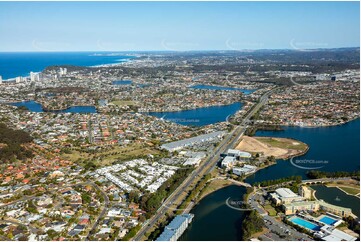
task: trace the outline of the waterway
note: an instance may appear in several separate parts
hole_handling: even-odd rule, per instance
[[[360,120],[357,119],[346,124],[338,126],[313,128],[289,127],[283,127],[285,131],[260,131],[256,132],[256,136],[266,136],[292,138],[303,142],[309,145],[309,151],[304,155],[294,158],[293,161],[301,160],[305,162],[301,165],[310,168],[318,166],[322,166],[321,171],[351,171],[360,170]],[[277,164],[263,169],[248,177],[245,181],[251,184],[262,181],[275,179],[295,175],[301,176],[305,179],[307,178],[306,173],[309,170],[299,168],[292,165],[289,160],[277,160]],[[315,162],[319,162],[320,165],[315,165]]]
[[[339,189],[335,187],[328,187],[321,185],[315,185],[310,187],[316,190],[315,197],[316,195],[317,199],[321,199],[328,203],[335,205],[344,207],[351,208],[353,213],[357,216],[359,216],[360,212],[360,199],[357,197],[350,195],[348,195]]]
[[[195,85],[190,87],[191,88],[198,89],[215,90],[219,90],[236,91],[240,91],[244,94],[250,94],[257,90],[249,89],[245,89],[230,87],[221,86],[203,85]]]
[[[246,192],[246,188],[234,185],[231,185],[216,191],[203,198],[190,212],[195,215],[193,221],[180,238],[180,240],[189,241],[211,241],[228,240],[232,241],[241,240],[241,224],[244,216],[244,212],[232,209],[226,205],[226,201],[230,196],[232,200],[242,201],[243,196]]]
[[[132,84],[132,81],[130,80],[116,80],[118,81],[113,81],[112,84],[115,85],[128,85]]]
[[[228,105],[218,106],[214,106],[189,110],[180,111],[176,112],[150,112],[147,114],[160,118],[183,125],[192,126],[202,126],[216,123],[226,121],[227,117],[234,114],[244,106],[239,102]]]
[[[324,160],[328,161],[321,170],[330,171],[342,170],[347,171],[360,170],[359,164],[360,158],[359,154],[360,144],[360,120],[358,119],[344,125],[331,127],[315,128],[284,127],[284,131],[257,131],[256,136],[288,137],[299,140],[306,143],[310,146],[309,153],[297,158],[301,159]],[[194,221],[181,238],[183,240],[240,240],[241,236],[240,225],[244,214],[239,211],[233,210],[225,205],[225,200],[229,197],[237,196],[242,197],[246,189],[233,186],[229,186],[210,194],[200,201],[198,205],[190,211],[195,214]],[[275,179],[293,175],[299,175],[306,179],[306,170],[301,169],[291,165],[290,160],[278,160],[277,164],[261,170],[246,179],[246,182],[251,183],[264,180]],[[321,186],[316,186],[316,197],[332,204],[351,208],[357,216],[360,213],[359,198],[352,196],[346,194],[336,188],[329,188]]]
[[[69,109],[55,111],[51,111],[51,112],[58,113],[95,113],[97,112],[95,106],[75,106],[71,107],[67,108]],[[31,112],[44,112],[42,105],[34,101],[25,101],[23,102],[11,103],[11,105],[16,106],[18,107],[23,106],[27,107]]]

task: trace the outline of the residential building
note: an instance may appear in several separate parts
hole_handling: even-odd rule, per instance
[[[193,214],[183,214],[177,216],[172,220],[170,224],[166,226],[163,232],[156,240],[157,241],[176,241],[183,233],[187,228],[189,224],[190,223],[191,223],[194,216]]]

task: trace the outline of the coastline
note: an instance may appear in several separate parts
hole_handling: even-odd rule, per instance
[[[31,70],[28,72],[20,74],[16,74],[16,75],[12,77],[8,77],[3,79],[3,82],[10,82],[15,81],[16,77],[30,78],[30,72],[38,73],[42,73],[45,68],[52,66],[57,66],[57,65],[61,66],[68,65],[86,67],[91,68],[112,67],[120,66],[125,63],[129,63],[135,59],[139,58],[139,56],[133,55],[112,55],[96,54],[96,52],[88,52],[94,54],[90,54],[87,56],[94,57],[114,57],[119,56],[119,59],[115,60],[116,62],[111,63],[107,63],[95,65],[87,65],[85,66],[73,64],[55,64],[47,65],[41,70]],[[68,52],[62,52],[65,53],[70,53]],[[121,58],[123,57],[128,57],[126,58]],[[75,52],[73,53],[77,53],[79,52]]]

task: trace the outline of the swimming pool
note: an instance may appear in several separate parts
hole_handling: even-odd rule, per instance
[[[289,220],[295,224],[310,230],[319,231],[321,227],[316,224],[310,222],[301,218],[297,217],[294,217]]]
[[[338,220],[336,220],[332,218],[327,216],[324,216],[320,219],[318,220],[326,224],[331,225],[335,224]]]

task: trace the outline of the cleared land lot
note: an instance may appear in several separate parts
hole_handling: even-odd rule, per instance
[[[115,100],[111,102],[113,104],[119,106],[137,106],[137,102],[133,101],[119,100]]]
[[[262,137],[255,137],[243,136],[242,140],[236,148],[236,149],[253,153],[258,153],[264,156],[273,156],[278,159],[286,159],[293,156],[296,156],[305,152],[308,148],[307,144],[300,141],[295,140],[286,138]]]

